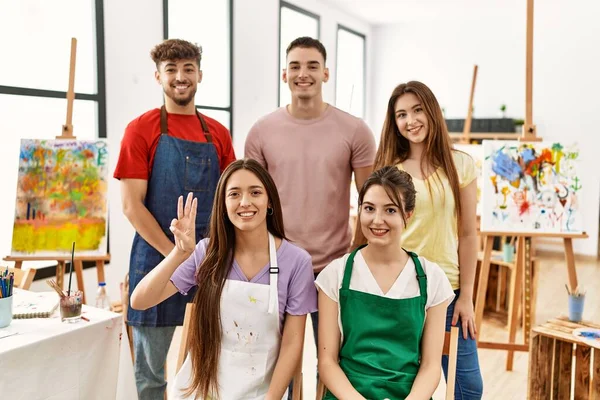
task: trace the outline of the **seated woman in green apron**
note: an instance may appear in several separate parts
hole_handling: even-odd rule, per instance
[[[440,362],[444,344],[446,308],[455,295],[447,278],[438,265],[402,249],[400,236],[414,210],[416,192],[409,174],[391,166],[375,171],[365,182],[359,194],[359,214],[360,226],[368,244],[330,263],[317,277],[316,285],[319,290],[319,334],[318,367],[320,378],[328,389],[325,399],[430,399],[438,385],[441,373]]]
[[[188,195],[184,205],[182,196],[177,205],[177,216],[170,225],[176,241],[172,252],[138,284],[131,298],[131,307],[138,309],[147,309],[170,297],[178,291],[185,295],[193,286],[199,286],[194,299],[195,306],[189,338],[190,352],[172,384],[170,399],[278,399],[287,398],[286,391],[302,355],[306,315],[317,310],[317,296],[309,253],[285,240],[281,206],[276,186],[267,171],[254,160],[246,159],[232,162],[223,173],[217,185],[207,238],[195,243],[194,224],[197,200]]]

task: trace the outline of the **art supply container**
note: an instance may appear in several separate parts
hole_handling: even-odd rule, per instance
[[[514,261],[515,249],[514,245],[507,243],[503,245],[503,261],[506,262],[512,262]]]
[[[13,316],[13,296],[10,296],[6,298],[0,298],[0,328],[3,328],[7,326],[12,322]]]
[[[65,296],[60,299],[60,311],[61,321],[71,322],[69,323],[77,322],[81,319],[82,303],[83,299],[83,295],[82,291],[72,292],[70,296]]]
[[[575,295],[569,294],[568,303],[568,317],[570,321],[575,322],[579,322],[582,320],[582,316],[584,308],[585,295]]]

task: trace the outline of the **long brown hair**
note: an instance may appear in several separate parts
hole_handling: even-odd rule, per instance
[[[393,165],[389,165],[377,170],[372,173],[363,184],[358,196],[359,214],[358,212],[359,219],[362,209],[362,205],[366,192],[373,186],[381,186],[386,192],[393,204],[398,207],[405,226],[408,218],[407,215],[414,211],[416,199],[416,192],[411,175],[404,171],[401,171]]]
[[[396,165],[403,162],[409,157],[410,143],[400,132],[396,123],[395,110],[396,100],[406,93],[413,93],[419,100],[424,110],[429,127],[428,134],[425,140],[425,148],[420,164],[420,169],[423,177],[426,164],[430,166],[436,171],[439,167],[446,175],[453,193],[457,218],[460,224],[461,208],[459,182],[457,170],[453,158],[453,153],[446,124],[440,106],[433,92],[423,83],[416,81],[399,84],[393,91],[389,100],[384,124],[381,135],[379,147],[375,159],[374,168],[378,169],[388,165]],[[427,180],[427,186],[431,195],[431,189]]]
[[[281,203],[275,183],[267,171],[256,160],[244,159],[233,162],[226,168],[218,182],[209,224],[208,244],[205,258],[197,269],[197,278],[198,288],[194,300],[195,307],[192,319],[189,342],[190,355],[192,363],[191,383],[186,392],[186,397],[196,392],[196,398],[209,398],[209,396],[218,396],[218,369],[222,332],[220,310],[221,297],[224,285],[231,268],[236,241],[235,227],[228,217],[225,201],[227,183],[232,174],[242,169],[252,172],[264,185],[273,213],[267,215],[267,230],[276,237],[285,239]]]

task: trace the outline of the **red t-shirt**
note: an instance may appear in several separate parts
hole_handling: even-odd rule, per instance
[[[120,154],[114,174],[114,178],[119,179],[127,178],[148,180],[152,169],[155,153],[160,137],[160,109],[157,108],[147,112],[130,122],[125,131],[121,144]],[[168,132],[171,136],[190,141],[207,142],[197,115],[172,114],[168,113]],[[232,162],[236,159],[229,131],[221,124],[215,120],[203,115],[215,146],[219,161],[221,172]]]

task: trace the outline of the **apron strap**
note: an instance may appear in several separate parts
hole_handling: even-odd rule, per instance
[[[353,267],[354,259],[358,251],[363,248],[367,246],[367,244],[363,244],[350,253],[350,254],[346,262],[343,279],[341,289],[345,290],[349,289],[350,281]]]
[[[423,269],[419,259],[418,255],[412,252],[407,251],[408,255],[412,258],[413,262],[414,262],[417,275],[417,279],[419,284],[420,293],[420,297],[423,305],[425,306],[427,302],[427,277]]]
[[[269,243],[270,265],[269,271],[270,281],[270,291],[268,313],[272,314],[278,301],[278,278],[279,270],[277,261],[276,248],[275,240],[273,235],[269,232]]]
[[[196,114],[199,120],[207,143],[212,143],[212,136],[209,131],[208,126],[203,116],[196,109]],[[167,134],[168,132],[167,116],[167,112],[165,107],[163,104],[160,111],[160,126],[162,134]]]
[[[161,108],[160,113],[160,122],[161,134],[167,134],[168,132],[167,119],[167,112],[165,107],[164,104]]]

